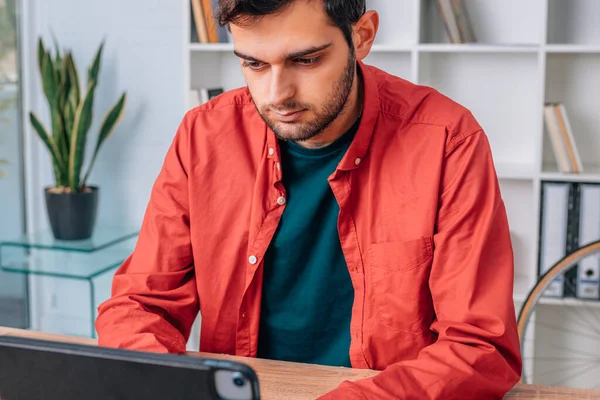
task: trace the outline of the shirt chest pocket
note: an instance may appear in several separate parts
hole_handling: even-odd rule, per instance
[[[420,333],[428,329],[433,316],[432,304],[428,281],[433,257],[432,239],[428,237],[422,237],[415,240],[372,243],[369,248],[369,257],[370,265],[369,272],[371,291],[375,308],[381,322],[384,326],[410,333]]]

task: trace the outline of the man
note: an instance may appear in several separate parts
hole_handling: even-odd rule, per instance
[[[100,306],[97,327],[100,345],[160,352],[183,353],[198,309],[202,314],[201,351],[381,370],[376,377],[352,383],[346,382],[323,398],[361,399],[366,398],[500,398],[519,380],[522,364],[513,306],[513,257],[505,211],[486,136],[469,111],[430,88],[418,86],[364,64],[378,29],[378,14],[365,11],[365,0],[220,0],[219,21],[230,28],[248,87],[228,92],[186,114],[154,186],[135,250],[114,276],[112,298]]]

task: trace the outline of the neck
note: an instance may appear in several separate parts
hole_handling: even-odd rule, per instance
[[[349,130],[359,117],[362,111],[363,95],[363,81],[360,75],[358,64],[356,69],[354,82],[349,96],[344,107],[336,119],[320,134],[315,137],[305,141],[295,142],[299,145],[306,148],[318,148],[326,146],[332,143]]]

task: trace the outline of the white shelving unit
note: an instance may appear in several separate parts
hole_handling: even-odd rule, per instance
[[[515,254],[515,303],[517,310],[537,278],[537,265],[540,188],[544,180],[600,182],[600,49],[600,0],[464,0],[479,42],[471,44],[450,44],[433,0],[367,0],[368,8],[378,10],[380,17],[380,28],[371,53],[364,61],[417,84],[432,86],[470,109],[483,127],[489,138],[504,200],[507,207]],[[233,44],[207,44],[189,43],[185,66],[187,78],[185,94],[188,88],[221,86],[226,90],[245,85],[237,58],[232,54]],[[583,174],[573,175],[558,173],[551,146],[544,129],[543,106],[545,101],[561,101],[565,104],[580,151],[585,170]],[[566,300],[548,300],[543,303],[559,314],[575,305]],[[186,19],[189,28],[189,14]]]

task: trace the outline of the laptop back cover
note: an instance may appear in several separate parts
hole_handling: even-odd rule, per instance
[[[21,338],[0,336],[0,400],[27,400],[134,399],[156,400],[173,399],[220,399],[215,390],[214,371],[220,367],[240,368],[251,381],[256,381],[255,372],[244,366],[232,363],[171,354],[158,354],[45,341]],[[257,392],[258,382],[252,382]]]

